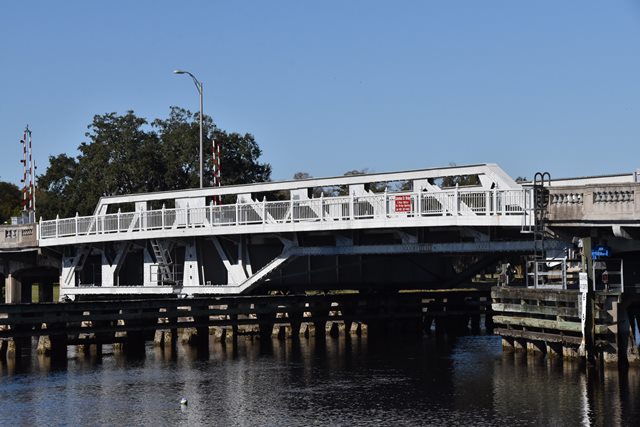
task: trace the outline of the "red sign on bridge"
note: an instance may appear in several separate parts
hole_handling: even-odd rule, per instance
[[[397,195],[399,196],[395,196],[395,212],[398,213],[404,213],[411,212],[411,196],[409,195]]]

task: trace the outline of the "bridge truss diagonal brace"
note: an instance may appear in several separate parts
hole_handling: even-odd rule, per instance
[[[440,188],[428,182],[428,180],[419,180],[414,183],[414,186],[419,189],[426,192],[426,194],[432,196],[441,204],[442,208],[447,214],[458,215],[462,213],[473,216],[478,215],[462,200],[457,199],[458,206],[452,206],[451,200],[449,200],[450,194],[445,192]]]
[[[73,256],[63,256],[62,263],[62,271],[60,281],[61,287],[74,287],[76,279],[76,272],[81,271],[88,256],[91,251],[91,246],[83,246],[77,249]]]
[[[102,274],[102,286],[113,286],[117,284],[119,272],[123,264],[129,250],[131,246],[131,242],[124,242],[115,245],[115,255],[112,260],[108,258],[106,247],[102,250],[101,256],[102,262],[101,272]]]
[[[236,261],[234,263],[227,254],[218,237],[213,236],[211,239],[218,254],[227,272],[228,280],[228,285],[237,285],[245,281],[253,275],[252,267],[247,246],[247,242],[245,237],[241,236],[237,243],[237,247],[238,251]]]
[[[293,252],[290,248],[282,250],[283,252],[250,277],[239,285],[239,292],[248,292],[264,280],[269,275],[293,258]]]
[[[219,292],[227,294],[240,294],[250,291],[267,278],[271,274],[286,263],[295,257],[294,253],[298,246],[298,239],[295,235],[290,239],[281,236],[277,236],[283,244],[283,249],[281,253],[256,272],[251,274],[244,270],[238,275],[238,265],[231,263],[218,239],[214,237],[213,239],[214,245],[221,257],[226,268],[229,273],[230,282],[227,286],[218,286]],[[233,280],[239,280],[235,282],[231,282],[231,274],[235,274]]]

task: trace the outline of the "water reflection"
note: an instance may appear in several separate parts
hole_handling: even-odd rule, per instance
[[[239,339],[237,345],[213,343],[206,349],[178,345],[173,348],[148,347],[144,358],[132,358],[108,345],[94,355],[80,354],[71,349],[66,363],[53,364],[49,358],[35,355],[11,362],[0,362],[0,401],[5,414],[12,414],[12,424],[33,424],[226,425],[515,425],[630,425],[640,414],[640,370],[620,374],[613,369],[598,373],[587,372],[577,364],[518,354],[502,354],[499,337],[477,336],[450,341],[430,339],[346,339],[267,341]],[[190,402],[185,408],[179,405],[182,396]]]

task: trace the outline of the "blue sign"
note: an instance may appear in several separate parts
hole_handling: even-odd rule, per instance
[[[591,253],[593,261],[601,258],[605,258],[609,257],[610,251],[611,250],[607,247],[602,245],[598,245],[593,248]]]

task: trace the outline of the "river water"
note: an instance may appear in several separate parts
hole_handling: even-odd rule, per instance
[[[640,369],[619,374],[616,369],[590,374],[576,364],[557,362],[525,355],[502,354],[498,336],[465,336],[454,340],[428,338],[385,339],[369,340],[363,338],[289,341],[265,341],[239,339],[237,347],[212,343],[208,352],[179,345],[175,354],[148,346],[144,356],[133,359],[119,353],[111,353],[109,345],[100,359],[76,355],[70,349],[70,357],[65,366],[52,367],[48,358],[33,355],[15,363],[0,362],[0,425],[182,425],[259,426],[356,425],[513,426],[636,425],[640,417]],[[179,404],[182,397],[188,400],[186,407]]]

